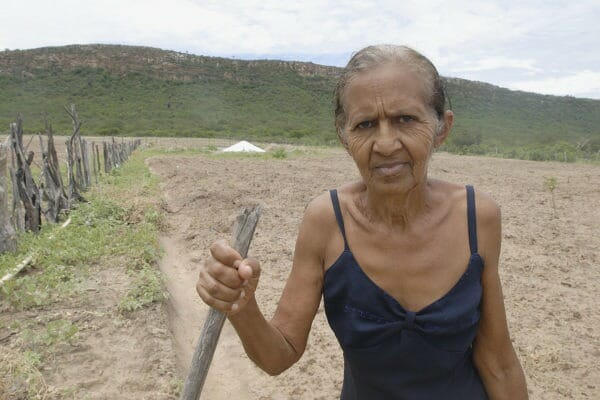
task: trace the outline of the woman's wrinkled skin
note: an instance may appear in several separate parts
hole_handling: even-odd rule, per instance
[[[349,84],[344,93],[344,107],[346,111],[346,123],[339,133],[341,141],[355,161],[366,187],[365,193],[371,193],[375,197],[389,198],[392,202],[398,202],[398,196],[410,203],[418,204],[407,200],[414,195],[427,184],[427,170],[429,161],[434,148],[442,144],[451,129],[453,118],[452,111],[446,111],[441,122],[427,105],[425,87],[418,74],[408,69],[402,69],[393,64],[386,64],[374,70],[362,73]],[[364,209],[378,210],[380,207],[365,204]],[[398,216],[400,220],[389,221],[390,224],[401,222],[405,216]],[[368,204],[368,197],[360,200]]]

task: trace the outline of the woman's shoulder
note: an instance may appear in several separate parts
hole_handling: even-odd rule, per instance
[[[488,221],[498,219],[500,214],[500,207],[492,197],[484,191],[473,185],[476,213],[478,220],[481,219]],[[442,197],[445,201],[449,200],[457,207],[462,209],[467,207],[467,185],[461,185],[449,182],[436,180],[434,183],[441,199]]]
[[[361,182],[351,182],[331,189],[324,192],[312,199],[310,203],[307,205],[306,212],[310,213],[310,215],[316,215],[322,217],[326,214],[333,216],[333,204],[331,194],[332,191],[336,191],[339,202],[343,202],[357,193],[364,189],[364,184]]]
[[[332,242],[339,239],[336,233],[339,230],[332,201],[331,196],[329,191],[325,191],[314,198],[308,203],[303,216],[297,241],[297,245],[317,256],[321,261],[321,266],[324,266],[327,258],[328,250],[332,247]]]
[[[493,199],[491,195],[482,190],[481,190],[474,186],[476,214],[479,224],[489,225],[491,223],[500,223],[500,208],[497,202]]]
[[[336,219],[331,191],[337,192],[337,198],[341,209],[345,208],[344,204],[348,201],[361,190],[361,186],[365,186],[359,182],[355,182],[342,185],[323,192],[311,200],[306,207],[303,219],[303,225],[308,225],[312,229],[317,229],[319,234],[331,235],[331,229],[338,229],[338,224]]]
[[[335,222],[335,218],[330,191],[323,192],[311,200],[306,207],[303,218],[303,224],[308,224],[321,227],[328,222]]]

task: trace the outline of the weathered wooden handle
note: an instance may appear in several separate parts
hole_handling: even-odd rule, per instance
[[[202,390],[226,316],[223,312],[211,308],[209,312],[196,347],[186,381],[181,395],[180,400],[198,400]],[[262,208],[259,204],[251,208],[244,208],[237,217],[233,229],[233,247],[242,257],[246,257]]]

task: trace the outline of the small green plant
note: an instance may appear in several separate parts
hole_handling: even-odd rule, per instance
[[[126,311],[131,312],[142,308],[152,303],[163,301],[168,297],[167,293],[163,290],[163,279],[160,272],[147,265],[137,272],[132,286],[119,305],[119,310],[123,312]]]
[[[271,153],[273,158],[282,159],[287,157],[287,153],[284,147],[277,147]]]
[[[47,324],[45,332],[43,332],[40,338],[41,342],[46,346],[55,346],[60,343],[73,343],[79,330],[77,326],[67,320],[58,319],[60,320],[51,321]]]
[[[184,385],[184,381],[182,379],[178,378],[173,378],[170,382],[170,392],[175,396],[179,396],[182,390]]]
[[[553,209],[554,215],[556,215],[556,206],[555,201],[554,192],[557,187],[557,179],[554,177],[547,177],[549,178],[545,178],[544,185],[545,188],[550,191],[551,195],[551,201]]]
[[[41,365],[42,357],[35,351],[40,350],[46,354],[52,353],[58,345],[67,343],[72,345],[75,341],[79,330],[77,326],[68,320],[59,319],[48,322],[43,330],[28,328],[22,331],[22,337],[28,349],[25,354],[30,354],[29,361],[36,361]]]

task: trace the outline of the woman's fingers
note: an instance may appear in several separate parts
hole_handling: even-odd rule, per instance
[[[257,260],[250,258],[241,261],[238,267],[238,274],[242,280],[247,281],[251,279],[258,279],[260,275],[260,266]]]
[[[207,261],[204,269],[208,275],[224,285],[233,288],[237,288],[242,286],[244,279],[240,277],[239,271],[234,267],[226,265],[218,261],[213,258]],[[240,264],[237,261],[236,264]]]
[[[227,313],[232,314],[240,310],[247,302],[244,290],[240,290],[240,293],[236,301],[226,301],[212,296],[207,290],[199,281],[196,287],[197,291],[199,295],[206,304],[223,312]]]
[[[252,296],[257,285],[260,274],[260,265],[255,259],[242,259],[239,253],[229,246],[225,240],[219,240],[210,247],[211,257],[205,262],[201,264],[196,289],[199,295],[205,303],[224,312],[233,314],[241,310]]]
[[[242,282],[238,277],[237,279],[240,283],[234,286],[230,286],[215,278],[205,269],[201,268],[199,275],[198,285],[202,287],[205,292],[210,296],[218,300],[229,302],[234,302],[239,299],[243,290],[242,286]],[[236,275],[234,270],[233,270],[234,274]]]
[[[234,262],[243,260],[239,253],[232,248],[225,240],[221,239],[216,241],[212,244],[210,248],[210,252],[213,258],[218,261],[227,266],[234,267]]]

